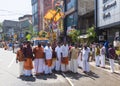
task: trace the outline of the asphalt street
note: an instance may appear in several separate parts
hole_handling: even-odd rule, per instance
[[[120,86],[120,75],[119,71],[118,73],[111,74],[109,68],[109,66],[106,66],[106,69],[103,69],[99,67],[95,67],[94,64],[95,66],[94,62],[91,62],[91,72],[88,74],[84,74],[80,68],[78,68],[79,73],[77,74],[72,73],[70,72],[65,74],[65,77],[61,74],[56,73],[50,76],[48,75],[42,75],[38,77],[32,76],[34,77],[28,77],[30,78],[25,77],[19,78],[18,75],[19,70],[18,69],[18,63],[17,65],[15,58],[16,60],[16,55],[11,52],[13,51],[6,51],[2,49],[0,49],[0,86]],[[70,84],[71,83],[73,84]]]
[[[29,77],[25,77],[19,78],[18,75],[19,77],[18,72],[19,72],[18,65],[16,62],[15,57],[16,59],[16,55],[11,52],[13,51],[5,51],[2,49],[0,49],[0,86],[50,86],[48,85],[53,86],[70,86],[70,85],[64,77],[60,74],[54,74],[50,76],[48,75],[44,76],[46,75],[42,75],[39,77],[34,77],[36,76],[31,77],[27,78]]]

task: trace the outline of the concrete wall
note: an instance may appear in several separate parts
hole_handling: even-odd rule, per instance
[[[94,10],[94,0],[78,0],[78,15],[83,15],[89,12]]]

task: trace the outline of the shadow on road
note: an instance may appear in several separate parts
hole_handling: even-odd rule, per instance
[[[120,77],[120,73],[114,72],[113,76],[114,75],[119,75]]]
[[[94,80],[96,79],[94,78],[100,78],[97,74],[91,71],[88,73],[87,72],[88,77]]]
[[[18,79],[21,79],[23,81],[28,81],[35,82],[36,80],[36,78],[32,76],[23,76]]]
[[[94,80],[96,79],[94,78],[99,78],[99,76],[93,72],[91,70],[90,72],[85,74],[81,73],[73,73],[71,72],[65,73],[66,76],[72,79],[80,80],[79,79],[79,78],[86,77],[88,77]]]
[[[35,77],[38,79],[40,79],[47,80],[48,78],[53,79],[57,79],[57,76],[54,74],[50,74],[52,75],[40,75]]]

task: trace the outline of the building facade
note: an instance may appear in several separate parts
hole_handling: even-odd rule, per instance
[[[82,34],[86,34],[87,29],[93,26],[94,24],[94,0],[78,0],[78,28],[81,30]]]
[[[53,4],[54,0],[31,0],[32,4],[32,18],[33,24],[33,28],[35,32],[39,32],[39,31],[44,29],[44,22],[43,24],[44,20],[45,19],[43,19],[45,14],[46,14],[48,10],[53,8]]]
[[[18,39],[20,32],[21,31],[19,26],[19,22],[17,21],[8,20],[4,20],[3,23],[3,32],[5,36],[5,39],[8,40],[14,40],[14,35],[16,35],[15,39]]]
[[[78,29],[83,33],[81,34],[86,34],[86,32],[88,28],[93,26],[94,24],[94,0],[64,0],[64,5],[65,3],[64,7],[65,15],[66,16],[64,21],[65,21],[64,23],[65,27],[64,25],[65,29],[65,33],[69,31],[71,28],[72,30],[72,26],[74,26],[74,28]]]
[[[31,0],[32,4],[32,20],[34,32],[38,32],[38,28],[40,27],[38,22],[39,20],[39,15],[38,11],[40,8],[38,6],[38,0]]]
[[[3,31],[2,24],[0,24],[0,40],[2,40],[2,33]]]
[[[67,35],[67,31],[68,33],[70,29],[71,30],[73,26],[77,26],[78,22],[77,24],[78,20],[78,16],[77,7],[78,3],[77,5],[77,0],[64,0],[64,10],[65,16],[64,23],[64,27],[65,35]]]
[[[21,31],[21,32],[19,36],[21,38],[23,38],[27,32],[31,33],[32,28],[33,30],[32,23],[32,15],[24,15],[23,17],[19,17],[19,23]]]
[[[95,13],[96,17],[95,16],[96,20],[96,27],[98,31],[99,41],[109,40],[107,41],[111,42],[113,41],[115,37],[119,37],[120,35],[120,0],[94,0],[96,1],[95,5],[96,11]]]

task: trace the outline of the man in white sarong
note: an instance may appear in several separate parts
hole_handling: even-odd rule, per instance
[[[114,60],[116,56],[116,54],[115,49],[114,49],[112,44],[109,44],[108,54],[109,58],[110,66],[111,73],[114,73]]]
[[[24,58],[25,60],[24,55],[22,50],[23,48],[21,44],[19,51],[18,49],[16,56],[16,60],[19,61],[19,74],[21,78],[24,74]]]
[[[75,44],[75,48],[74,46],[70,51],[71,64],[71,70],[73,73],[77,73],[78,71],[77,72],[78,66],[78,62],[77,61],[79,53],[79,49],[77,45],[78,44]]]
[[[58,43],[57,47],[55,49],[56,55],[57,57],[55,70],[58,71],[60,71],[61,65],[61,56],[62,52],[60,44]]]
[[[69,50],[69,48],[67,44],[65,42],[61,47],[62,52],[62,56],[61,61],[62,59],[61,66],[61,71],[63,72],[67,72],[69,68],[68,66],[69,62],[68,56]]]
[[[52,49],[50,45],[50,44],[49,42],[45,48],[44,47],[45,57],[45,74],[52,74]]]
[[[100,65],[100,48],[98,44],[97,43],[95,50],[95,63],[98,68]]]
[[[81,54],[81,48],[79,48],[79,53],[77,61],[78,59],[78,67],[81,68],[82,68],[82,64],[81,57],[82,59]]]
[[[100,62],[101,62],[100,66],[103,68],[105,68],[105,48],[101,43],[100,48]]]
[[[44,69],[43,71],[44,61],[44,48],[40,45],[42,44],[38,44],[38,46],[33,49],[33,52],[35,56],[34,63],[35,71],[36,75],[43,74]]]
[[[90,51],[88,47],[85,45],[84,46],[81,52],[82,58],[81,57],[82,63],[83,68],[82,68],[84,73],[89,72],[90,71],[89,62],[88,63],[89,59]]]

